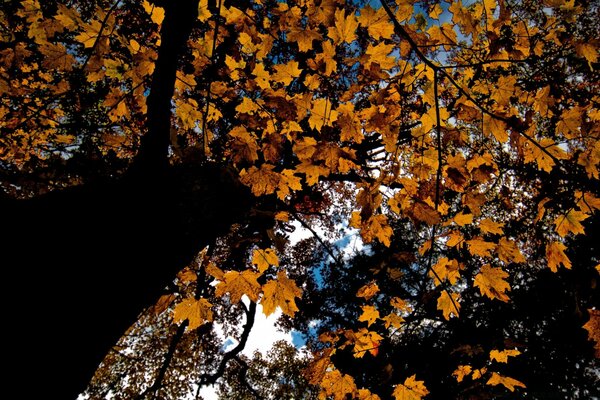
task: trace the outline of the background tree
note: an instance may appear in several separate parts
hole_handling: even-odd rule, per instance
[[[599,251],[591,238],[597,229],[599,144],[598,139],[598,6],[593,2],[453,2],[405,1],[372,3],[335,0],[286,2],[128,1],[97,2],[24,0],[2,6],[0,52],[2,209],[6,238],[2,243],[8,284],[2,299],[8,305],[10,382],[40,382],[25,389],[31,396],[74,397],[121,333],[131,326],[105,359],[87,392],[91,397],[179,397],[218,382],[223,396],[272,396],[282,390],[337,399],[352,398],[501,397],[516,391],[531,398],[593,395],[593,346],[582,326],[593,333]],[[241,356],[259,305],[266,315],[280,307],[284,326],[305,332],[314,359],[301,378],[296,372],[306,361],[281,344],[271,356],[250,360]],[[296,242],[289,233],[302,225],[314,238]],[[238,343],[226,350],[216,334],[219,329]],[[286,367],[278,378],[268,370]],[[31,313],[32,302],[44,310]]]

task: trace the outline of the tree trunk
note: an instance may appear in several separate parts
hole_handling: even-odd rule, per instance
[[[6,390],[22,398],[74,399],[82,391],[105,354],[144,308],[152,304],[177,271],[191,261],[196,252],[217,235],[224,233],[232,223],[244,215],[248,194],[224,169],[217,166],[190,166],[167,169],[167,151],[171,113],[171,102],[178,59],[192,28],[197,10],[197,0],[184,0],[168,4],[161,32],[162,41],[148,101],[148,130],[129,176],[119,181],[72,188],[27,201],[0,199],[2,230],[6,236],[2,241],[4,328],[6,350],[3,354],[4,366],[9,371],[3,378]]]

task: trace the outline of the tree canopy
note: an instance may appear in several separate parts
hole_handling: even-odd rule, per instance
[[[431,0],[143,0],[24,0],[4,3],[0,11],[0,206],[6,238],[1,242],[6,284],[2,297],[10,321],[7,358],[14,386],[38,380],[40,388],[21,387],[30,394],[73,397],[138,399],[199,397],[199,389],[215,384],[221,398],[391,399],[588,398],[598,395],[599,316],[597,286],[600,270],[600,163],[599,4],[593,1]],[[267,354],[243,355],[257,312],[268,314],[281,310],[280,328],[299,332],[307,343],[300,349],[281,341]]]

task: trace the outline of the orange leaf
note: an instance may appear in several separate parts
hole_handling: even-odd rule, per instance
[[[600,310],[588,309],[590,320],[582,327],[588,332],[588,336],[589,340],[594,341],[595,355],[596,358],[600,358]]]
[[[379,320],[379,312],[375,307],[368,305],[364,306],[362,306],[363,313],[362,314],[359,318],[358,320],[362,322],[367,322],[367,326],[369,326],[373,324],[378,318]]]
[[[256,249],[253,253],[252,264],[256,265],[259,271],[262,273],[272,265],[275,266],[279,266],[279,260],[276,254],[274,249],[269,248],[264,250],[260,249]]]
[[[519,387],[526,388],[526,385],[519,381],[510,377],[501,376],[495,372],[492,372],[492,376],[485,384],[495,386],[501,384],[514,393],[515,387]]]
[[[504,280],[509,275],[500,268],[491,267],[488,263],[482,267],[480,272],[475,277],[474,282],[474,286],[479,287],[481,294],[493,299],[497,299],[506,303],[510,298],[504,293],[508,290],[510,290],[510,285]]]
[[[229,271],[224,274],[223,281],[216,286],[215,295],[221,297],[228,293],[230,297],[230,302],[234,304],[238,303],[243,295],[247,295],[250,300],[256,302],[260,293],[261,287],[257,280],[261,274],[257,272],[249,270],[246,270],[241,272],[235,271]]]
[[[487,257],[491,256],[491,252],[496,246],[494,243],[486,241],[478,237],[467,241],[466,241],[468,248],[469,252],[474,256]]]
[[[447,291],[444,290],[439,297],[437,303],[437,309],[442,311],[443,315],[446,320],[450,320],[450,315],[452,314],[458,317],[458,313],[460,310],[460,305],[458,301],[461,296],[457,293],[452,293],[449,295]]]
[[[365,355],[367,351],[376,356],[378,353],[378,348],[380,343],[383,338],[377,332],[369,331],[364,328],[354,333],[354,358],[361,358]]]
[[[548,266],[552,272],[557,272],[561,263],[566,269],[571,269],[571,263],[568,257],[565,253],[566,247],[563,243],[557,242],[552,242],[546,245],[546,257]]]
[[[501,223],[495,222],[488,218],[484,218],[486,219],[481,220],[479,224],[479,226],[482,232],[487,233],[494,234],[498,234],[502,235],[503,231],[502,227],[504,226],[504,223]]]
[[[205,323],[213,320],[212,304],[203,298],[197,300],[193,298],[186,298],[174,308],[173,321],[176,323],[180,323],[188,319],[189,324],[186,330],[193,330]]]
[[[506,263],[514,262],[517,263],[523,263],[526,261],[520,250],[514,241],[502,237],[499,242],[496,248],[496,251],[500,260]]]
[[[571,209],[567,213],[556,218],[554,222],[555,226],[555,230],[561,237],[565,237],[568,233],[579,234],[585,234],[584,229],[580,222],[585,219],[589,216],[583,212]]]
[[[368,301],[369,300],[376,294],[379,292],[379,288],[377,284],[374,282],[372,282],[368,284],[361,287],[358,291],[356,295],[357,297],[361,297]]]
[[[330,396],[335,400],[346,400],[350,395],[350,398],[354,398],[357,392],[357,388],[353,378],[350,375],[344,374],[343,375],[336,369],[326,372],[320,384],[326,396]]]
[[[512,349],[501,351],[495,350],[495,349],[490,351],[490,360],[494,360],[498,362],[505,363],[509,362],[508,361],[508,357],[514,357],[519,355],[522,353],[518,350]]]
[[[465,376],[467,376],[471,373],[472,369],[473,368],[469,365],[459,365],[452,374],[456,378],[457,382],[462,382]]]
[[[335,22],[333,26],[328,28],[328,36],[333,39],[335,45],[342,43],[350,43],[356,39],[356,30],[358,26],[358,22],[356,21],[356,17],[352,14],[346,16],[344,9],[338,9],[335,13]]]
[[[296,286],[294,280],[288,278],[284,270],[277,273],[277,279],[267,282],[263,287],[264,295],[261,301],[263,308],[263,313],[267,316],[273,313],[277,307],[280,307],[283,313],[292,317],[298,309],[295,302],[295,297],[301,297],[302,290]]]
[[[412,375],[412,376],[406,379],[403,384],[398,384],[394,390],[393,395],[396,400],[419,400],[426,396],[429,392],[425,386],[423,381],[416,381],[416,375]]]

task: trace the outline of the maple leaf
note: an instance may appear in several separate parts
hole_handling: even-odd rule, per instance
[[[300,51],[303,52],[307,52],[313,48],[312,44],[314,40],[322,41],[322,36],[317,30],[313,29],[300,29],[296,27],[292,27],[286,38],[288,42],[296,42]]]
[[[461,212],[454,217],[453,220],[458,226],[464,226],[473,222],[473,214],[466,214]]]
[[[333,26],[328,28],[328,36],[333,39],[335,45],[342,43],[349,43],[353,42],[356,38],[356,30],[358,26],[358,22],[356,21],[356,17],[352,14],[345,16],[345,10],[339,8],[335,13],[335,23]]]
[[[508,139],[508,132],[507,127],[505,122],[486,114],[483,117],[483,128],[486,133],[490,133],[501,143],[505,143]]]
[[[391,243],[391,238],[393,231],[391,227],[389,226],[387,217],[382,214],[374,215],[370,217],[365,221],[362,221],[359,212],[353,212],[350,224],[352,226],[361,229],[361,236],[366,243],[370,243],[376,238],[385,245],[389,247]]]
[[[468,248],[469,252],[474,256],[487,257],[491,257],[491,251],[496,247],[495,243],[488,242],[478,237],[466,241]]]
[[[435,284],[438,285],[442,283],[443,281],[448,280],[451,284],[455,284],[460,277],[460,273],[459,270],[460,266],[457,260],[453,259],[451,260],[446,257],[441,257],[432,267],[432,271],[430,271],[428,275],[433,279]]]
[[[212,304],[203,298],[197,300],[193,298],[187,298],[175,306],[173,313],[173,321],[176,323],[180,323],[188,319],[189,324],[185,330],[193,330],[199,327],[205,323],[213,320]]]
[[[349,395],[352,399],[357,394],[357,388],[353,378],[350,375],[344,374],[343,375],[336,369],[326,372],[319,386],[322,388],[326,395],[333,397],[334,400],[345,400]]]
[[[338,113],[334,110],[332,110],[332,104],[328,99],[324,98],[318,98],[313,100],[310,110],[311,114],[308,121],[311,129],[315,129],[320,132],[323,126],[332,126],[332,123],[336,121]]]
[[[546,245],[546,257],[548,266],[552,272],[557,272],[561,263],[566,269],[571,269],[571,263],[568,257],[565,253],[566,247],[563,243],[557,242],[552,242]]]
[[[441,217],[438,211],[433,208],[427,204],[417,200],[414,204],[412,210],[412,215],[415,220],[419,221],[424,222],[429,225],[435,225],[441,221]]]
[[[368,301],[369,300],[376,294],[379,292],[379,288],[376,282],[370,282],[359,289],[356,295],[357,297],[361,297]]]
[[[223,280],[216,285],[215,295],[219,297],[229,294],[231,303],[236,304],[240,302],[242,296],[246,295],[252,301],[257,302],[261,289],[261,285],[256,281],[260,277],[261,273],[250,270],[245,270],[241,272],[235,271],[228,271],[223,276]]]
[[[452,314],[458,317],[458,313],[460,310],[460,305],[458,301],[460,299],[460,295],[457,293],[452,293],[449,295],[447,291],[442,291],[438,299],[437,304],[437,309],[442,311],[443,315],[446,320],[450,320],[450,315]]]
[[[459,365],[452,374],[456,379],[459,383],[463,381],[464,377],[469,375],[472,371],[472,367],[469,365]]]
[[[504,225],[504,223],[496,222],[488,218],[485,218],[479,222],[479,227],[482,232],[487,233],[494,234],[498,234],[502,235],[504,233],[502,228]]]
[[[396,65],[396,60],[394,57],[388,56],[392,51],[394,46],[391,44],[380,43],[375,46],[369,44],[365,53],[369,57],[367,62],[365,64],[365,68],[369,68],[374,63],[378,64],[380,68],[384,70],[389,69]]]
[[[424,381],[420,381],[416,380],[416,375],[413,375],[405,379],[404,383],[396,386],[393,392],[393,395],[396,400],[420,400],[428,394],[430,393],[425,386]]]
[[[366,389],[359,389],[358,392],[358,400],[381,400],[381,399],[378,395],[371,392],[370,390]]]
[[[364,306],[362,306],[363,313],[361,315],[358,320],[362,322],[367,322],[367,326],[370,327],[378,318],[379,320],[379,312],[375,307],[368,305]]]
[[[391,327],[395,329],[398,329],[405,320],[400,316],[394,312],[393,312],[389,314],[382,318],[381,318],[384,322],[385,327],[388,329]]]
[[[226,154],[232,156],[234,163],[239,163],[244,161],[251,162],[258,160],[258,152],[260,148],[257,143],[257,139],[255,135],[249,132],[244,127],[238,126],[232,129],[229,133],[229,135],[233,140],[230,141]]]
[[[583,327],[588,333],[588,339],[594,342],[595,354],[595,358],[600,358],[600,310],[594,309],[588,309],[589,319]]]
[[[368,5],[361,9],[360,16],[357,18],[360,25],[367,28],[369,35],[376,40],[385,39],[391,39],[394,32],[394,25],[391,23],[387,14],[383,8],[378,8],[376,11]]]
[[[514,241],[502,237],[499,242],[496,248],[496,252],[500,260],[508,263],[512,262],[519,263],[523,263],[526,261],[520,250]]]
[[[519,387],[526,388],[525,384],[513,378],[509,377],[503,376],[495,372],[492,372],[492,376],[485,384],[495,386],[500,384],[504,386],[512,392],[514,393],[515,387]]]
[[[272,265],[275,266],[279,266],[279,260],[276,254],[274,249],[270,248],[265,249],[256,249],[253,253],[252,264],[256,265],[260,273],[262,273],[266,270]]]
[[[284,271],[279,271],[276,280],[272,280],[263,285],[263,290],[264,294],[261,303],[263,307],[263,312],[267,317],[274,312],[278,306],[280,307],[283,313],[291,317],[293,317],[295,313],[298,309],[295,302],[295,297],[301,297],[302,290],[296,286],[294,280],[288,278]]]
[[[515,349],[512,349],[500,351],[493,349],[492,351],[491,349],[489,356],[490,360],[494,360],[498,362],[505,363],[509,362],[508,361],[508,357],[513,357],[517,356],[521,354],[521,352]]]
[[[151,4],[146,0],[142,3],[145,11],[150,15],[152,22],[153,22],[158,25],[161,25],[164,19],[165,14],[165,10],[163,8],[155,6],[154,4]]]
[[[294,78],[298,78],[301,74],[302,70],[298,68],[299,64],[297,61],[290,61],[285,64],[279,64],[274,66],[275,72],[272,76],[273,81],[284,83],[285,85],[289,85],[293,80]]]
[[[481,268],[479,273],[475,277],[473,285],[479,287],[481,294],[493,299],[497,299],[506,303],[509,299],[505,292],[510,289],[510,285],[505,280],[508,276],[508,274],[500,268],[491,267],[488,263]]]
[[[379,349],[379,345],[383,337],[376,332],[363,328],[362,328],[357,332],[355,332],[351,335],[354,341],[354,358],[361,358],[365,355],[367,351],[375,357],[378,353]]]
[[[562,237],[564,237],[570,233],[577,234],[584,234],[585,232],[583,227],[581,221],[589,217],[590,216],[578,210],[570,209],[566,214],[558,216],[554,221],[555,227],[555,231]]]
[[[172,293],[168,293],[170,294],[164,294],[160,296],[156,303],[152,306],[150,310],[155,315],[159,315],[167,309],[176,298],[176,295]]]

